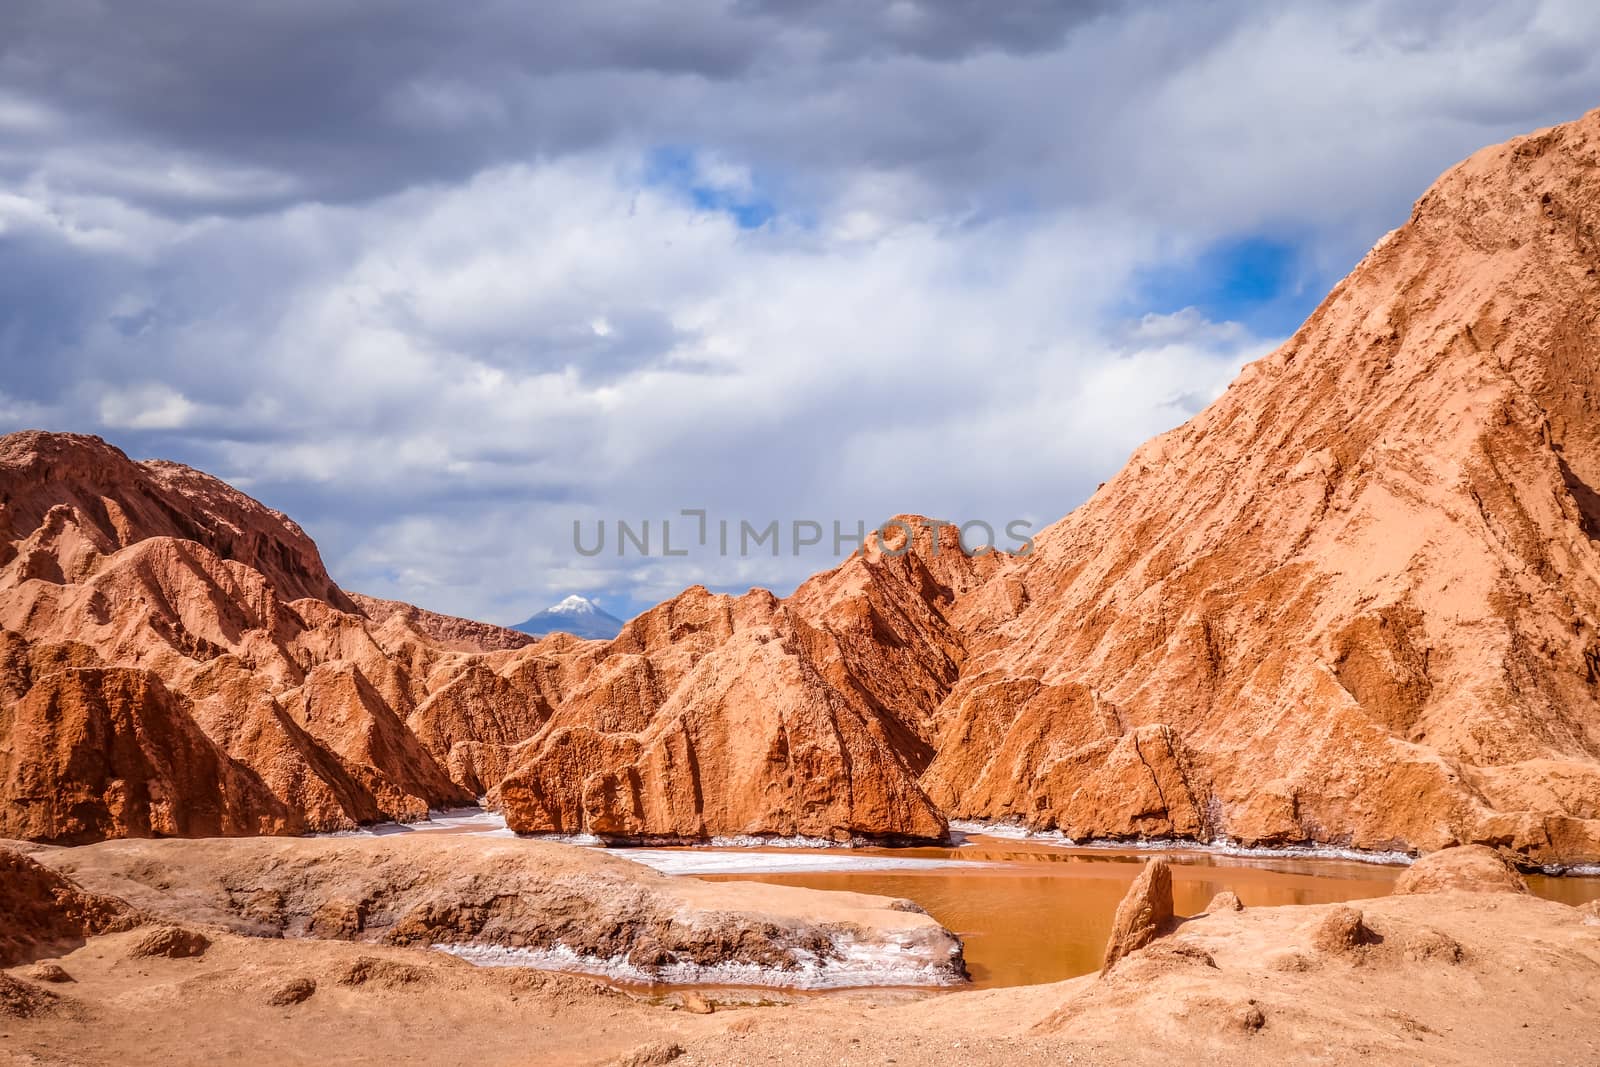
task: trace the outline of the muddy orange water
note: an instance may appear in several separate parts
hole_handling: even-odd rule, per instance
[[[619,853],[664,870],[719,881],[751,881],[910,898],[962,938],[973,984],[980,988],[1054,982],[1098,970],[1117,904],[1153,850],[1070,847],[1044,840],[957,832],[957,846],[917,848],[730,848],[708,847],[618,849]],[[1176,848],[1160,851],[1174,863],[1175,908],[1180,915],[1200,914],[1216,892],[1232,889],[1246,906],[1333,903],[1387,895],[1403,868],[1320,855],[1233,856],[1213,851]],[[502,816],[476,809],[460,809],[419,824],[386,824],[371,831],[377,834],[419,832],[508,835]],[[1541,897],[1573,905],[1600,898],[1600,877],[1529,877],[1529,887]],[[783,865],[834,868],[825,870],[769,870]]]
[[[1116,906],[1151,852],[1071,848],[973,835],[961,848],[851,849],[849,855],[965,861],[959,866],[898,870],[700,874],[703,879],[753,881],[910,898],[962,938],[973,985],[979,988],[1053,982],[1098,970]],[[1233,890],[1246,906],[1331,903],[1387,895],[1403,868],[1329,858],[1237,857],[1199,852],[1172,851],[1175,905],[1179,915],[1199,914],[1217,891]],[[1529,881],[1538,894],[1571,903],[1600,898],[1600,878],[1534,878]]]

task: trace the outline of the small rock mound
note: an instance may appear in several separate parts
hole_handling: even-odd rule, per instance
[[[1600,923],[1600,900],[1591,901],[1579,906],[1578,909],[1585,917],[1585,921],[1591,923]]]
[[[55,994],[0,972],[0,1017],[19,1018],[29,1018],[50,1012],[58,1005],[59,999]]]
[[[696,992],[689,991],[681,994],[680,1007],[684,1010],[693,1014],[711,1014],[715,1011],[713,1005],[702,995]]]
[[[1514,866],[1495,850],[1481,845],[1468,845],[1445,849],[1425,856],[1419,860],[1398,879],[1393,890],[1394,895],[1409,895],[1444,892],[1504,892],[1524,894],[1529,892],[1526,882]]]
[[[1311,970],[1314,966],[1313,961],[1301,952],[1290,950],[1273,954],[1267,958],[1268,967],[1272,970],[1284,973],[1303,973]]]
[[[366,913],[363,906],[351,900],[336,899],[324,903],[312,915],[309,922],[309,935],[316,938],[335,940],[354,940],[365,928]]]
[[[34,965],[28,972],[28,977],[36,981],[58,984],[75,982],[75,980],[67,971],[58,964],[51,962],[41,962]]]
[[[1382,940],[1365,924],[1362,912],[1352,907],[1343,905],[1333,908],[1316,927],[1313,934],[1313,945],[1320,952],[1331,955],[1345,955],[1356,952],[1368,945],[1375,944]]]
[[[161,926],[152,930],[139,939],[129,953],[131,958],[167,957],[171,959],[201,957],[210,946],[210,940],[199,932],[176,926]]]
[[[317,986],[313,979],[304,977],[290,979],[274,988],[267,996],[266,1003],[272,1006],[292,1006],[303,1002],[308,999],[315,993]]]
[[[1465,958],[1465,952],[1461,944],[1453,938],[1437,930],[1424,928],[1416,931],[1406,938],[1404,951],[1406,959],[1411,962],[1434,961],[1452,964],[1459,963]]]
[[[1250,1000],[1234,1005],[1225,1012],[1222,1022],[1224,1030],[1249,1035],[1260,1031],[1266,1023],[1266,1017],[1256,1000]]]
[[[1228,912],[1238,912],[1243,910],[1244,906],[1238,896],[1231,891],[1225,890],[1216,894],[1208,904],[1205,910],[1206,914],[1216,914]]]
[[[1161,934],[1174,917],[1174,910],[1170,861],[1164,857],[1158,857],[1148,862],[1119,905],[1114,918],[1113,929],[1107,945],[1101,975],[1108,973],[1118,960],[1148,944]]]
[[[375,985],[389,988],[419,984],[430,980],[433,976],[431,970],[411,964],[368,956],[359,956],[346,970],[339,979],[340,984],[350,986]]]
[[[1190,966],[1197,966],[1215,969],[1217,965],[1212,954],[1200,946],[1175,940],[1161,942],[1151,946],[1145,954],[1146,959]]]
[[[617,1067],[655,1067],[672,1062],[686,1053],[680,1045],[673,1043],[652,1043],[635,1049],[615,1061]]]

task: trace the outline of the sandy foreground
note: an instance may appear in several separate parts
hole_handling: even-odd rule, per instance
[[[1445,879],[1431,892],[1339,905],[1224,910],[1186,919],[1108,972],[1057,984],[976,992],[861,990],[819,994],[706,988],[653,994],[520,967],[479,967],[425,946],[445,927],[489,939],[547,937],[552,902],[601,945],[606,917],[584,910],[597,901],[645,927],[659,917],[711,934],[724,955],[748,951],[739,931],[777,929],[793,941],[850,926],[857,940],[909,928],[933,940],[932,921],[885,898],[667,878],[624,861],[555,844],[520,850],[524,866],[476,842],[413,838],[352,842],[274,841],[116,842],[76,849],[32,849],[32,855],[91,895],[121,889],[140,920],[130,928],[40,947],[0,975],[0,1064],[372,1063],[394,1064],[1067,1063],[1483,1063],[1593,1064],[1600,1061],[1600,914],[1504,890],[1464,892]],[[360,928],[329,928],[353,895],[366,897]],[[672,953],[713,952],[679,938]],[[395,945],[416,933],[427,922],[416,948]]]

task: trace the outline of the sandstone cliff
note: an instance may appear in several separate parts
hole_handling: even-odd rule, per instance
[[[517,830],[587,832],[628,840],[764,833],[919,840],[944,836],[948,818],[1012,820],[1078,837],[1173,837],[1422,850],[1480,841],[1540,863],[1600,862],[1600,235],[1588,206],[1600,201],[1600,114],[1482,152],[1447,173],[1279,351],[1252,366],[1201,416],[1144,446],[1090,501],[1044,533],[1028,558],[965,557],[949,532],[870,546],[781,599],[759,589],[735,598],[693,588],[631,621],[613,642],[524,636],[340,591],[299,527],[210,477],[170,463],[135,463],[98,439],[28,432],[0,443],[0,833],[73,842],[102,836],[284,833],[407,817],[487,793]]]
[[[786,601],[758,589],[735,599],[695,588],[629,622],[615,641],[563,653],[567,673],[549,695],[551,715],[536,738],[510,753],[511,770],[491,794],[515,830],[577,830],[626,838],[756,834],[905,839],[942,839],[948,827],[916,781],[930,760],[937,707],[965,661],[964,639],[944,613],[993,566],[963,556],[951,530],[937,551],[927,530],[912,547],[900,537],[805,583]]]
[[[1246,369],[1221,398],[1192,422],[1143,446],[1119,475],[1039,539],[1037,554],[995,578],[1020,589],[1021,610],[966,620],[974,651],[945,708],[948,725],[923,785],[951,817],[1018,817],[1074,835],[1220,835],[1259,844],[1312,841],[1431,850],[1467,840],[1498,844],[1542,860],[1600,857],[1600,307],[1600,112],[1576,122],[1481,152],[1444,175],[1280,350]]]
[[[959,669],[963,641],[940,612],[982,569],[949,543],[931,567],[918,552],[846,563],[786,603],[762,591],[734,599],[694,589],[637,619],[611,644],[554,636],[537,643],[510,631],[341,591],[327,576],[314,546],[293,523],[209,477],[171,464],[135,462],[98,438],[28,432],[0,442],[0,616],[0,834],[67,843],[125,836],[253,835],[339,829],[465,803],[491,789],[516,829],[595,833],[624,838],[753,834],[940,839],[947,825],[915,781],[931,756],[928,723]]]
[[[330,580],[312,541],[294,523],[213,478],[174,463],[136,463],[98,438],[30,432],[0,438],[0,797],[0,835],[73,843],[111,836],[251,834],[346,828],[384,818],[419,817],[432,806],[470,802],[474,794],[452,780],[403,722],[434,668],[467,657],[434,637],[440,617],[425,613],[417,630],[403,613],[386,612],[375,621]],[[456,646],[480,633],[494,648],[498,629],[464,622],[451,636]]]

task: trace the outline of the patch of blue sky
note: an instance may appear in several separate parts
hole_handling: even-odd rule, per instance
[[[1315,308],[1329,281],[1312,268],[1304,250],[1293,241],[1263,236],[1246,236],[1214,242],[1193,255],[1141,271],[1127,309],[1134,318],[1147,313],[1170,314],[1192,306],[1212,322],[1238,322],[1262,337],[1286,336],[1294,331]]]
[[[777,207],[761,180],[745,172],[745,181],[723,181],[707,167],[701,154],[685,146],[660,146],[650,152],[646,161],[644,179],[647,184],[671,189],[686,197],[700,210],[727,214],[743,229],[758,229],[776,216]]]

